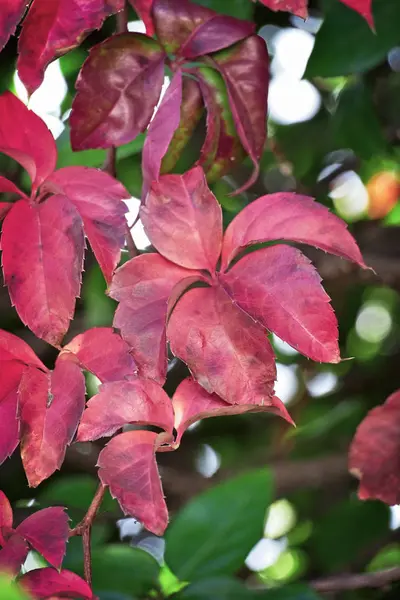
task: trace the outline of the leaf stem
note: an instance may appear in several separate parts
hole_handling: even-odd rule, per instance
[[[400,566],[392,568],[373,572],[357,574],[344,574],[316,580],[311,583],[311,587],[318,592],[325,593],[349,591],[367,588],[379,588],[384,587],[393,582],[400,580]]]

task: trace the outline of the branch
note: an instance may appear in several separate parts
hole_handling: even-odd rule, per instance
[[[315,590],[322,593],[337,592],[356,590],[366,588],[379,588],[384,587],[393,582],[400,580],[400,566],[388,569],[369,573],[355,574],[344,574],[316,580],[311,582],[311,587]]]

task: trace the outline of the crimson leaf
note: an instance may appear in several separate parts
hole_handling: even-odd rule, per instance
[[[9,38],[15,31],[17,25],[26,9],[26,0],[3,0],[0,15],[0,51],[4,46]]]
[[[95,599],[88,584],[76,574],[67,570],[58,571],[49,567],[47,568],[35,569],[28,572],[19,579],[19,583],[31,594],[38,600],[44,600],[51,597],[78,598],[85,600],[93,600]]]

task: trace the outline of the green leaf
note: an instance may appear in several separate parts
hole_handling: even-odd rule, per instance
[[[258,599],[262,600],[318,600],[321,598],[313,590],[304,585],[295,585],[291,586],[286,586],[282,588],[263,592],[254,596],[254,600]]]
[[[29,600],[30,596],[24,593],[17,585],[17,584],[12,581],[5,575],[0,575],[0,598],[6,600]]]
[[[225,0],[196,0],[196,3],[202,5],[215,11],[218,13],[224,14],[241,19],[248,20],[253,20],[255,6],[253,2],[241,0],[229,0],[229,3]]]
[[[166,535],[166,562],[180,580],[189,581],[219,575],[232,574],[242,566],[247,555],[262,535],[265,512],[272,499],[272,478],[268,470],[256,470],[234,478],[217,486],[194,499],[179,513],[168,529]]]
[[[190,585],[178,594],[173,596],[174,600],[234,600],[252,600],[255,598],[254,594],[238,581],[230,578],[214,578],[210,579],[206,579]]]
[[[361,81],[355,84],[344,88],[340,94],[337,108],[333,120],[335,142],[339,148],[351,148],[361,159],[368,159],[378,154],[383,154],[388,150],[386,141],[380,126],[373,103],[370,90]]]
[[[330,77],[365,72],[384,60],[388,51],[400,42],[400,2],[396,0],[375,0],[373,4],[373,11],[376,28],[376,35],[371,31],[367,23],[353,10],[338,2],[334,2],[316,36],[314,48],[309,60],[305,74],[305,78],[318,77]]]
[[[38,499],[41,503],[66,506],[68,508],[75,508],[86,512],[95,494],[99,482],[94,478],[87,475],[75,476],[65,477],[51,481],[45,489],[39,494]],[[101,511],[116,511],[117,507],[116,501],[112,499],[109,493],[107,492],[101,506]]]

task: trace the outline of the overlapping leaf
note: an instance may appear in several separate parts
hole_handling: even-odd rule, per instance
[[[88,584],[81,578],[73,572],[66,570],[58,571],[49,567],[47,568],[35,569],[28,572],[19,579],[20,585],[36,599],[43,600],[50,598],[60,597],[73,598],[77,597],[83,600],[96,600]]]
[[[0,15],[0,51],[4,46],[9,38],[15,31],[16,27],[23,15],[26,9],[26,0],[3,0]]]
[[[53,567],[60,568],[66,551],[66,545],[69,533],[68,518],[63,507],[53,507],[37,511],[28,517],[13,530],[13,513],[9,502],[4,493],[0,490],[0,548],[0,569],[9,571],[13,574],[17,574],[28,553],[30,548],[36,549]]]
[[[308,18],[308,0],[261,0],[259,1],[272,10],[277,11],[285,11],[290,12],[304,19]],[[372,4],[372,0],[339,0],[344,4],[356,11],[366,20],[371,27],[373,27]]]
[[[372,409],[358,427],[350,449],[349,458],[349,471],[360,480],[359,495],[360,499],[376,498],[390,505],[400,504],[400,390],[390,396],[383,405]]]
[[[42,120],[13,95],[7,92],[0,96],[0,150],[21,164],[29,173],[32,183],[32,190],[30,199],[4,178],[0,183],[2,191],[12,191],[20,194],[20,200],[6,207],[1,242],[4,279],[9,289],[11,299],[22,321],[38,336],[58,347],[68,328],[70,320],[73,316],[76,298],[80,292],[85,232],[108,283],[119,260],[124,240],[126,207],[121,199],[131,197],[120,183],[107,174],[94,169],[82,167],[70,167],[54,172],[57,157],[54,139]],[[13,127],[16,119],[20,127]]]

